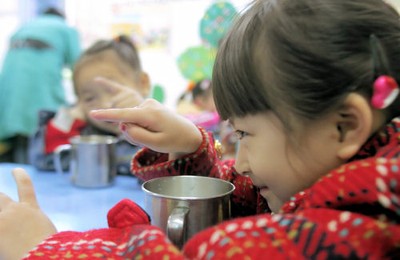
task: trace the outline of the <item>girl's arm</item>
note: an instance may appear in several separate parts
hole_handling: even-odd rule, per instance
[[[121,108],[93,110],[90,114],[93,119],[117,123],[119,124],[125,139],[131,143],[147,147],[154,151],[170,154],[177,154],[181,156],[195,152],[202,142],[202,136],[200,131],[191,121],[176,113],[170,110],[155,100],[149,99],[134,108]]]
[[[233,168],[233,161],[220,161],[219,156],[214,147],[214,141],[211,135],[195,125],[189,120],[168,109],[154,100],[147,100],[136,108],[99,110],[91,112],[91,116],[95,119],[119,123],[126,140],[132,143],[147,147],[137,153],[132,162],[132,172],[143,180],[147,180],[162,176],[187,174],[208,176],[220,178],[233,182],[236,187],[232,197],[233,204],[232,211],[235,216],[247,215],[266,211],[266,204],[248,177],[237,174]]]
[[[260,195],[248,177],[238,174],[233,167],[235,160],[220,160],[220,153],[216,147],[212,134],[207,132],[203,129],[199,128],[202,135],[202,143],[195,152],[185,155],[174,160],[170,160],[167,154],[153,151],[148,148],[143,148],[133,157],[131,165],[131,171],[135,176],[144,181],[159,177],[179,175],[196,175],[220,178],[232,182],[235,186],[235,190],[232,195],[232,217],[253,215],[257,213],[267,212],[268,208],[265,200]]]

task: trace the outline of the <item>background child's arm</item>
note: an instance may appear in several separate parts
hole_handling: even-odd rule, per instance
[[[72,120],[78,120],[85,121],[85,116],[83,112],[81,106],[80,108],[79,104],[75,104],[75,105],[69,108],[68,111],[69,118]]]
[[[48,171],[55,171],[53,160],[53,151],[60,145],[69,143],[69,138],[79,134],[82,128],[86,127],[86,122],[81,119],[80,110],[77,106],[72,107],[63,107],[58,110],[56,114],[54,112],[44,111],[40,111],[40,124],[37,131],[30,139],[29,152],[30,162],[38,169]],[[68,158],[62,163],[64,170],[69,163],[69,159]]]

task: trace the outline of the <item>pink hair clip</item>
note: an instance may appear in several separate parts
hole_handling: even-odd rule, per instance
[[[371,103],[374,108],[379,109],[383,109],[387,107],[394,102],[394,101],[397,97],[400,91],[399,92],[399,87],[396,81],[393,77],[385,75],[383,75],[378,77],[375,81],[373,85],[373,94],[371,99]]]

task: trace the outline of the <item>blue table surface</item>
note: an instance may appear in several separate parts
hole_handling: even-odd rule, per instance
[[[114,185],[102,188],[90,189],[77,187],[71,184],[69,174],[60,175],[54,172],[47,172],[39,171],[30,165],[15,164],[9,163],[0,163],[0,191],[8,195],[15,200],[18,200],[16,185],[12,176],[11,170],[17,167],[24,168],[31,176],[35,189],[40,207],[52,221],[55,225],[58,231],[63,231],[67,230],[76,231],[83,231],[91,229],[107,227],[107,213],[116,203],[122,199],[127,198],[132,200],[142,207],[144,203],[144,194],[138,181],[135,177],[125,176],[117,176]]]

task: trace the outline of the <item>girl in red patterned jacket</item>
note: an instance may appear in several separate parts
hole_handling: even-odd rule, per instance
[[[132,172],[144,180],[160,176],[183,174],[207,175],[230,180],[237,186],[232,198],[236,218],[207,229],[192,237],[180,251],[170,243],[163,232],[150,224],[146,215],[133,201],[123,200],[108,213],[109,228],[84,232],[56,232],[51,223],[39,209],[28,176],[21,170],[15,170],[14,174],[19,188],[20,202],[15,202],[5,195],[0,197],[0,258],[11,259],[29,251],[27,259],[75,258],[86,259],[102,258],[121,259],[390,259],[400,258],[400,120],[395,118],[400,115],[399,85],[400,77],[400,21],[398,13],[382,0],[257,0],[242,13],[220,45],[213,73],[213,92],[218,112],[223,119],[229,119],[240,139],[236,161],[220,162],[212,137],[185,119],[175,114],[153,100],[146,101],[136,108],[100,110],[91,112],[92,118],[119,123],[126,138],[132,142],[147,146],[133,157]],[[269,213],[265,201],[273,213]]]

